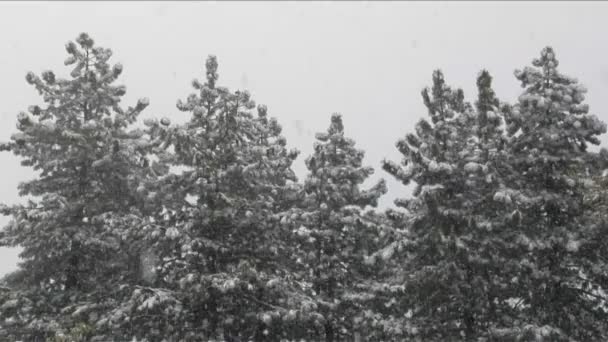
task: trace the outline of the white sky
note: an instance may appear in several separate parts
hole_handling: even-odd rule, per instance
[[[15,130],[16,115],[41,99],[24,78],[27,71],[40,72],[50,68],[63,77],[71,70],[62,65],[66,56],[64,44],[82,32],[88,32],[98,44],[114,51],[112,61],[124,63],[124,71],[120,81],[128,87],[125,105],[135,104],[138,97],[150,97],[151,103],[144,116],[169,117],[175,122],[184,121],[187,115],[176,110],[174,103],[192,92],[191,79],[203,77],[204,59],[210,54],[218,55],[221,86],[250,90],[257,103],[266,104],[282,125],[289,145],[303,151],[295,167],[300,178],[304,176],[304,158],[311,152],[315,132],[327,129],[331,112],[340,112],[344,115],[346,133],[366,152],[366,162],[377,169],[374,179],[387,178],[390,191],[382,200],[383,207],[389,205],[395,197],[408,195],[409,191],[379,169],[382,158],[400,159],[394,145],[397,139],[412,131],[417,120],[426,114],[419,91],[430,83],[432,70],[442,68],[450,85],[463,88],[468,99],[474,101],[476,93],[475,80],[480,69],[487,68],[494,77],[494,87],[501,100],[514,100],[521,90],[512,70],[528,65],[545,45],[555,47],[561,71],[577,78],[590,89],[587,99],[593,113],[608,122],[608,103],[601,99],[608,91],[608,49],[604,46],[608,23],[608,2],[536,2],[520,2],[333,2],[174,2],[0,2],[0,120],[0,141],[6,141]],[[19,160],[8,153],[1,153],[2,174],[0,181],[0,202],[9,204],[19,201],[16,188],[18,183],[33,177],[33,173],[19,165]],[[14,269],[18,258],[17,251],[0,248],[0,275]],[[0,225],[9,219],[0,217]]]

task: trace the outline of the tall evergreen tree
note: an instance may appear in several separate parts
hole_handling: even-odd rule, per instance
[[[430,340],[473,340],[480,336],[490,301],[487,298],[488,276],[483,274],[487,271],[488,252],[482,224],[486,222],[482,209],[488,198],[478,187],[493,182],[489,167],[489,152],[500,134],[499,130],[500,120],[495,113],[498,103],[490,87],[490,79],[488,73],[482,73],[478,80],[480,94],[476,111],[465,101],[461,90],[453,90],[446,85],[441,72],[437,71],[433,75],[433,87],[421,92],[432,122],[423,119],[416,125],[416,134],[409,134],[397,143],[397,147],[404,156],[402,166],[386,160],[384,169],[406,185],[413,180],[416,185],[413,199],[397,200],[396,204],[405,209],[402,225],[408,226],[409,234],[382,250],[382,254],[393,255],[393,249],[402,250],[395,257],[403,256],[406,267],[399,272],[402,276],[393,280],[402,282],[404,286],[404,302],[400,305],[406,317],[393,316],[393,324],[401,324],[401,328],[396,330],[411,339]]]
[[[366,213],[365,210],[376,206],[379,197],[387,191],[383,179],[367,190],[361,189],[362,185],[373,172],[373,168],[362,165],[364,151],[355,148],[355,142],[344,135],[343,121],[340,115],[333,114],[328,132],[317,134],[313,153],[305,162],[310,173],[304,182],[302,203],[296,208],[290,211],[290,223],[299,226],[294,232],[298,237],[293,256],[303,281],[311,285],[305,289],[313,304],[312,323],[318,326],[318,334],[312,339],[327,341],[352,340],[359,327],[355,326],[365,294],[360,292],[365,288],[362,280],[373,274],[370,266],[364,263],[365,258],[377,248],[379,229],[372,213]]]
[[[120,64],[110,65],[111,50],[93,45],[94,41],[85,33],[65,46],[69,55],[64,64],[74,66],[69,79],[58,78],[52,71],[44,71],[40,77],[28,72],[26,79],[44,99],[44,106],[34,105],[18,115],[17,133],[13,134],[10,142],[0,145],[2,150],[9,151],[22,158],[22,164],[39,172],[36,179],[19,184],[19,195],[30,197],[25,205],[2,206],[2,213],[14,217],[0,234],[0,246],[22,247],[20,268],[11,277],[11,297],[1,305],[0,319],[5,327],[16,332],[23,330],[29,338],[38,338],[64,328],[68,329],[79,321],[94,321],[105,309],[105,305],[116,284],[133,281],[127,262],[134,257],[125,253],[129,226],[115,225],[114,220],[123,221],[138,215],[139,200],[133,191],[142,177],[146,176],[145,157],[138,148],[143,138],[140,131],[128,131],[128,127],[148,104],[147,98],[140,100],[136,106],[122,109],[120,103],[126,87],[114,84],[123,70]]]
[[[599,135],[606,132],[606,125],[593,115],[588,114],[588,105],[583,103],[586,89],[574,79],[557,72],[558,61],[552,48],[548,47],[542,50],[540,58],[533,60],[533,66],[515,72],[516,78],[521,81],[524,91],[513,108],[506,117],[509,130],[508,163],[511,170],[503,175],[503,189],[495,194],[494,199],[503,204],[504,210],[517,212],[522,219],[510,226],[512,235],[504,249],[515,260],[508,266],[514,277],[512,286],[516,288],[515,298],[519,300],[518,310],[513,321],[516,328],[526,325],[526,331],[553,336],[551,340],[602,340],[606,338],[605,327],[606,313],[602,306],[606,298],[592,290],[605,287],[605,265],[594,240],[601,226],[586,224],[586,219],[592,212],[584,205],[585,187],[589,185],[593,161],[598,155],[588,152],[588,144],[599,144]]]
[[[268,117],[266,107],[258,106],[256,115],[253,111],[255,104],[248,93],[243,91],[232,92],[216,84],[218,79],[216,58],[212,56],[206,60],[206,82],[192,81],[197,92],[176,105],[182,111],[193,114],[186,124],[171,126],[168,119],[147,122],[153,141],[158,142],[159,163],[155,166],[161,176],[157,182],[142,189],[148,198],[148,205],[157,207],[157,213],[150,225],[149,240],[158,256],[156,284],[133,292],[132,300],[116,311],[116,321],[123,325],[134,324],[140,328],[135,332],[138,337],[207,340],[211,339],[236,340],[276,340],[281,333],[282,318],[299,299],[290,293],[289,276],[282,264],[286,252],[277,214],[285,209],[296,187],[296,178],[290,166],[299,152],[287,150],[285,138],[281,136],[281,127],[275,119]]]
[[[515,73],[526,89],[515,106],[501,105],[491,89],[491,76],[483,71],[478,78],[479,95],[475,113],[449,100],[459,97],[442,84],[442,77],[435,73],[432,100],[425,91],[423,96],[434,124],[419,122],[416,135],[410,134],[397,146],[405,156],[404,167],[386,161],[384,169],[406,184],[411,180],[417,183],[414,199],[396,202],[407,209],[405,217],[410,230],[409,237],[384,249],[400,246],[410,254],[407,264],[410,274],[404,278],[411,317],[403,321],[404,330],[423,340],[462,339],[534,340],[538,338],[588,340],[604,339],[604,298],[600,290],[606,287],[600,246],[596,241],[603,234],[604,224],[589,224],[584,215],[594,213],[584,202],[585,187],[590,187],[589,175],[597,169],[598,155],[587,152],[587,145],[600,143],[597,136],[605,131],[605,125],[595,117],[587,114],[588,108],[582,104],[584,88],[556,71],[557,61],[552,50],[548,47],[533,64],[539,69],[529,67]],[[465,109],[455,119],[449,108],[438,111],[436,104]],[[501,116],[505,116],[507,135],[501,133]],[[446,132],[454,132],[447,139]]]
[[[472,120],[467,123],[471,125],[469,144],[461,153],[461,165],[464,186],[461,201],[466,224],[459,238],[461,243],[460,247],[467,257],[460,260],[466,272],[466,281],[473,285],[469,292],[470,298],[463,311],[464,336],[466,340],[492,338],[495,330],[510,324],[502,318],[512,310],[512,292],[508,285],[512,279],[512,274],[505,272],[506,266],[513,261],[513,257],[499,252],[504,249],[505,239],[509,238],[509,226],[519,219],[518,212],[503,212],[500,203],[493,201],[494,194],[502,188],[503,180],[502,175],[510,169],[506,161],[506,147],[508,140],[503,131],[503,116],[510,108],[509,104],[500,103],[492,88],[492,76],[485,70],[478,75],[477,81],[478,95]]]

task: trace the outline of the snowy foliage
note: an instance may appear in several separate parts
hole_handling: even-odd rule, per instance
[[[69,78],[58,77],[52,70],[25,76],[43,99],[17,115],[17,131],[0,148],[21,158],[22,165],[37,170],[36,178],[18,185],[26,205],[0,205],[0,213],[12,219],[0,232],[0,246],[23,248],[19,269],[0,280],[0,340],[97,341],[297,341],[599,341],[608,340],[608,263],[608,196],[608,151],[591,152],[588,145],[597,145],[607,126],[591,113],[584,102],[585,86],[559,72],[554,50],[546,47],[530,66],[514,72],[524,89],[514,105],[498,101],[487,70],[477,75],[477,100],[467,103],[462,91],[448,86],[441,71],[434,71],[432,87],[421,92],[429,115],[395,145],[404,158],[399,162],[383,161],[383,169],[402,183],[415,185],[412,197],[395,200],[396,209],[377,212],[378,200],[387,190],[383,180],[364,190],[374,168],[362,165],[364,154],[345,133],[342,116],[333,114],[327,131],[316,134],[313,153],[305,160],[309,175],[299,183],[291,167],[299,152],[288,149],[279,124],[264,105],[256,105],[247,91],[232,91],[218,85],[218,62],[212,55],[206,60],[204,81],[191,81],[195,92],[177,103],[178,109],[191,115],[185,124],[173,124],[170,117],[143,120],[143,129],[130,128],[150,102],[145,97],[126,110],[119,104],[127,89],[115,83],[123,70],[122,64],[110,64],[111,50],[96,46],[86,33],[66,45]]]
[[[397,202],[408,210],[404,223],[410,230],[405,255],[393,255],[406,263],[404,306],[412,310],[412,317],[404,317],[398,324],[413,326],[409,337],[427,340],[544,340],[604,340],[606,334],[603,290],[606,286],[604,264],[601,256],[607,249],[597,245],[597,238],[604,235],[605,225],[588,218],[595,208],[584,205],[585,194],[592,185],[589,174],[600,172],[601,156],[587,151],[588,144],[599,144],[598,135],[606,132],[606,126],[594,116],[587,114],[588,107],[583,103],[585,88],[555,70],[558,64],[552,49],[547,47],[531,66],[515,74],[525,88],[516,105],[500,104],[491,88],[491,77],[486,71],[480,73],[477,82],[479,93],[475,108],[455,99],[463,98],[446,86],[440,73],[435,72],[431,98],[427,89],[422,94],[433,124],[421,120],[415,134],[410,134],[396,145],[404,155],[403,165],[385,161],[384,169],[406,184],[413,180],[417,186],[414,199]],[[450,167],[438,167],[442,162]]]
[[[365,293],[365,281],[374,271],[373,267],[364,263],[365,258],[379,247],[380,223],[373,213],[365,212],[365,208],[376,207],[378,198],[387,191],[383,179],[366,191],[361,188],[362,183],[373,173],[373,169],[362,165],[364,151],[355,148],[355,142],[345,136],[342,117],[338,114],[333,114],[328,132],[317,133],[313,154],[305,160],[309,173],[305,181],[298,206],[284,213],[283,224],[287,227],[294,227],[293,232],[294,244],[291,257],[295,266],[297,277],[307,284],[304,292],[311,298],[315,308],[311,316],[316,318],[312,323],[314,333],[305,337],[317,336],[325,341],[348,340],[352,339],[355,332],[362,332],[363,327],[355,321],[359,318],[359,308],[367,304],[369,293]]]
[[[277,214],[287,207],[297,188],[295,175],[290,167],[299,152],[288,150],[278,121],[268,116],[266,106],[256,106],[247,91],[231,91],[216,85],[218,78],[216,57],[210,56],[206,64],[206,82],[193,81],[196,92],[177,104],[179,110],[192,113],[191,119],[183,125],[171,125],[168,119],[146,122],[158,158],[158,181],[147,185],[140,190],[147,195],[147,203],[155,212],[147,239],[157,255],[157,286],[168,289],[175,300],[166,303],[179,327],[167,332],[164,314],[146,321],[156,324],[156,329],[176,339],[186,338],[193,331],[183,327],[196,327],[196,334],[210,338],[258,338],[262,332],[276,329],[274,322],[289,314],[289,308],[294,307],[298,294],[293,292],[291,282],[281,264],[286,252]],[[153,312],[159,310],[149,304],[152,297],[140,297],[137,306]],[[143,326],[136,336],[150,336]],[[181,167],[182,173],[171,172]]]
[[[13,219],[1,233],[0,246],[22,246],[20,270],[11,277],[19,305],[1,311],[0,320],[7,321],[16,329],[29,329],[41,334],[61,328],[69,329],[81,319],[93,321],[104,311],[106,298],[118,284],[135,281],[135,271],[130,267],[135,256],[129,253],[136,250],[131,229],[139,223],[141,201],[132,191],[147,174],[145,152],[141,146],[146,144],[141,132],[127,130],[147,104],[146,99],[127,109],[120,108],[120,101],[125,92],[125,87],[114,83],[123,70],[120,64],[110,65],[111,50],[94,45],[93,39],[82,33],[75,42],[69,42],[66,46],[69,57],[65,65],[74,65],[69,78],[61,78],[50,71],[43,72],[41,77],[29,72],[25,78],[43,98],[44,105],[31,105],[28,113],[23,112],[18,115],[17,133],[0,147],[22,158],[22,165],[31,167],[39,173],[35,179],[19,184],[20,194],[31,198],[26,205],[3,206],[3,213],[11,215]],[[82,307],[77,303],[98,303],[94,306]]]
[[[606,132],[606,125],[588,113],[588,106],[583,103],[586,89],[571,78],[563,75],[556,69],[559,63],[552,48],[544,48],[539,59],[533,59],[533,65],[515,73],[525,90],[519,100],[505,116],[510,139],[503,182],[515,196],[529,200],[503,204],[503,212],[518,211],[518,219],[508,227],[522,237],[511,242],[510,250],[520,255],[522,262],[509,261],[504,265],[514,274],[520,275],[513,292],[522,301],[522,308],[516,312],[519,321],[560,331],[565,339],[582,340],[603,340],[607,338],[605,328],[606,312],[602,307],[606,299],[595,290],[606,288],[605,270],[601,275],[594,272],[605,267],[604,257],[606,250],[597,245],[597,236],[605,233],[604,223],[590,223],[588,218],[597,209],[584,205],[587,190],[579,184],[591,181],[588,176],[602,172],[593,166],[601,162],[601,154],[588,152],[588,144],[599,144],[599,135]]]

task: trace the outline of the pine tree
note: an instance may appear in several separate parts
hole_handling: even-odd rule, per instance
[[[500,202],[494,201],[494,195],[503,188],[503,174],[509,170],[506,147],[509,142],[503,131],[503,115],[510,110],[510,106],[499,101],[492,88],[492,76],[485,70],[478,75],[477,81],[478,95],[470,131],[471,138],[466,149],[461,152],[464,187],[462,203],[466,219],[466,227],[459,238],[462,244],[461,248],[466,254],[463,264],[467,274],[466,281],[472,284],[471,300],[467,302],[464,318],[465,340],[494,338],[493,332],[511,324],[503,321],[503,316],[511,311],[512,292],[509,285],[513,278],[513,273],[505,272],[506,266],[513,262],[512,256],[500,253],[510,236],[509,227],[519,219],[519,212],[503,212]]]
[[[505,252],[515,260],[506,266],[513,276],[514,297],[519,301],[513,320],[514,328],[551,336],[551,340],[602,340],[606,338],[605,327],[606,313],[602,306],[606,299],[596,289],[605,287],[605,264],[595,239],[605,226],[590,225],[585,221],[594,211],[584,205],[585,187],[590,187],[593,159],[599,155],[588,152],[588,144],[599,144],[599,135],[606,132],[606,125],[593,115],[588,114],[588,105],[583,103],[586,89],[574,79],[557,72],[558,61],[552,48],[548,47],[542,50],[540,58],[533,60],[533,66],[515,72],[516,78],[521,81],[524,91],[517,103],[506,115],[509,138],[507,160],[510,170],[503,175],[503,189],[494,195],[495,201],[501,202],[506,212],[515,211],[521,219],[510,225],[511,239],[505,241]]]
[[[171,125],[168,119],[147,122],[149,132],[157,146],[158,163],[151,167],[158,169],[160,180],[143,188],[149,206],[157,207],[157,214],[149,225],[150,233],[148,239],[158,257],[157,280],[153,285],[134,292],[130,302],[117,310],[117,321],[124,325],[137,325],[137,337],[210,340],[219,338],[228,341],[237,339],[274,340],[280,335],[283,318],[298,301],[296,296],[290,294],[289,279],[282,264],[285,254],[277,213],[283,211],[293,195],[297,180],[290,166],[299,153],[288,150],[278,122],[268,116],[266,107],[258,106],[256,115],[253,111],[255,104],[247,91],[232,91],[216,85],[218,78],[216,57],[210,56],[206,63],[206,82],[192,81],[197,93],[189,96],[186,101],[178,101],[178,109],[193,116],[183,125]]]
[[[473,193],[481,174],[489,170],[480,158],[484,155],[477,149],[492,137],[498,125],[490,110],[496,103],[488,83],[488,75],[484,74],[479,79],[481,95],[478,104],[480,115],[465,101],[462,90],[454,90],[447,86],[441,72],[436,70],[433,75],[433,87],[422,92],[423,99],[431,118],[431,123],[422,118],[416,126],[416,134],[409,134],[397,143],[397,147],[404,156],[402,166],[385,160],[384,169],[406,185],[413,180],[416,184],[412,199],[397,200],[396,204],[404,209],[403,222],[397,224],[408,228],[408,234],[382,250],[381,254],[404,258],[405,268],[394,272],[402,276],[392,280],[402,282],[405,294],[399,306],[404,310],[401,318],[395,313],[387,326],[401,325],[400,329],[392,328],[396,333],[411,339],[430,340],[472,340],[478,336],[486,303],[484,290],[486,281],[480,273],[483,269],[483,249],[479,242],[480,235],[476,223],[480,217],[474,212],[483,204]]]
[[[366,257],[377,248],[379,229],[372,213],[364,210],[376,206],[379,197],[387,191],[384,181],[380,181],[369,189],[364,190],[360,187],[374,171],[371,167],[362,166],[364,151],[355,148],[355,142],[344,135],[343,121],[340,115],[334,114],[331,118],[331,125],[326,133],[317,133],[313,154],[305,161],[310,173],[304,182],[302,204],[290,211],[288,224],[299,226],[293,231],[297,237],[293,257],[296,261],[296,267],[306,285],[305,290],[310,299],[312,310],[308,316],[312,321],[316,335],[313,339],[326,341],[351,340],[360,327],[356,326],[356,319],[366,298],[364,279],[373,274],[371,266],[364,263]]]
[[[413,179],[417,184],[413,200],[396,201],[406,209],[404,224],[409,227],[409,235],[381,251],[385,253],[398,246],[409,253],[404,277],[406,306],[412,309],[401,323],[407,333],[423,340],[464,339],[533,340],[539,338],[585,340],[603,338],[604,298],[599,290],[604,288],[601,253],[605,250],[595,241],[604,234],[604,225],[584,219],[584,187],[590,187],[589,173],[597,169],[598,155],[586,152],[587,143],[600,143],[596,136],[605,131],[605,125],[587,113],[587,105],[582,105],[584,89],[555,71],[556,61],[549,47],[534,64],[542,70],[529,68],[515,73],[526,88],[516,107],[500,104],[491,88],[491,76],[483,71],[478,78],[479,95],[474,113],[464,105],[449,101],[460,97],[446,87],[440,74],[434,74],[433,98],[422,92],[434,125],[422,121],[417,125],[417,135],[410,134],[397,145],[405,156],[404,167],[386,161],[384,169],[406,184]],[[504,115],[508,136],[501,132],[501,119]],[[452,108],[465,109],[454,116]]]
[[[111,50],[94,45],[93,39],[83,32],[75,41],[67,43],[66,48],[69,55],[64,64],[74,66],[69,79],[58,78],[52,71],[44,71],[40,77],[31,72],[26,75],[27,82],[33,85],[44,100],[44,106],[34,105],[18,115],[17,133],[13,134],[10,142],[1,145],[1,149],[21,157],[23,166],[31,167],[38,172],[36,179],[19,184],[19,194],[29,198],[26,205],[2,206],[2,213],[14,218],[0,233],[0,246],[19,246],[23,248],[19,270],[11,276],[11,296],[2,305],[0,316],[4,326],[13,331],[26,331],[24,337],[39,338],[62,329],[69,329],[80,321],[95,321],[106,309],[110,295],[118,284],[132,281],[132,270],[126,266],[131,257],[125,253],[124,245],[128,245],[129,226],[117,225],[113,221],[133,221],[138,215],[139,200],[132,191],[146,174],[145,157],[138,147],[145,140],[140,131],[128,131],[128,127],[148,104],[148,99],[141,99],[135,107],[120,108],[121,97],[125,94],[125,87],[114,83],[122,72],[122,64],[109,65]]]

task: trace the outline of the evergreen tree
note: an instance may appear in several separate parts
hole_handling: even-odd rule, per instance
[[[281,136],[281,127],[275,119],[268,117],[266,107],[258,105],[257,114],[251,112],[256,107],[248,92],[232,91],[216,85],[218,78],[216,57],[210,56],[206,63],[206,82],[192,81],[197,93],[189,96],[186,101],[178,101],[178,109],[193,114],[187,124],[171,126],[168,119],[147,122],[149,132],[158,147],[159,163],[151,167],[158,169],[160,179],[142,190],[148,198],[148,205],[156,207],[157,214],[149,225],[150,230],[149,241],[158,257],[157,280],[153,285],[134,292],[130,301],[116,311],[116,321],[124,326],[135,325],[137,337],[208,340],[276,340],[281,333],[283,318],[298,301],[289,284],[289,276],[282,264],[286,252],[277,214],[285,209],[294,193],[296,178],[290,166],[299,153],[287,150],[285,138]]]
[[[501,185],[501,166],[504,166],[506,138],[503,131],[503,113],[510,107],[506,104],[501,104],[492,89],[492,78],[488,72],[484,70],[477,77],[478,96],[475,105],[471,144],[463,154],[466,192],[465,206],[468,215],[467,232],[460,238],[464,241],[467,255],[467,275],[476,289],[474,300],[469,302],[465,336],[469,338],[478,337],[487,338],[492,330],[501,325],[500,317],[509,306],[508,299],[503,290],[504,284],[511,280],[502,273],[504,263],[508,262],[497,252],[503,245],[504,222],[508,226],[514,217],[501,215],[500,204],[493,202],[493,195]]]
[[[295,224],[299,226],[294,232],[297,236],[293,257],[296,261],[296,267],[307,285],[304,289],[311,301],[313,310],[309,313],[316,334],[312,339],[327,341],[352,340],[356,332],[360,330],[355,320],[359,315],[366,298],[364,279],[374,275],[371,266],[364,263],[365,258],[378,247],[379,231],[378,222],[372,212],[365,213],[366,208],[375,207],[380,196],[387,191],[383,179],[366,191],[360,187],[374,171],[371,167],[362,166],[364,152],[356,148],[353,140],[344,136],[344,129],[341,116],[335,113],[331,118],[331,125],[326,133],[317,133],[313,154],[305,161],[309,172],[303,187],[303,198],[301,204],[290,212],[290,224]]]
[[[444,85],[440,74],[435,73],[432,100],[426,91],[422,93],[434,125],[420,121],[416,135],[410,134],[396,145],[405,156],[403,167],[391,162],[385,162],[385,169],[406,184],[411,180],[417,183],[414,199],[396,202],[406,209],[405,224],[410,230],[407,237],[380,252],[386,253],[397,246],[407,251],[407,274],[404,278],[407,307],[411,309],[402,324],[406,332],[423,340],[464,339],[533,340],[538,338],[588,340],[603,339],[605,328],[603,323],[605,299],[600,290],[606,287],[601,254],[605,250],[596,240],[604,234],[605,226],[586,218],[595,211],[584,203],[585,188],[590,186],[589,174],[597,170],[598,155],[587,152],[587,145],[600,143],[597,136],[605,131],[605,125],[595,117],[587,114],[588,108],[582,104],[584,89],[573,80],[558,73],[553,51],[548,47],[533,64],[541,70],[529,67],[515,73],[526,89],[515,106],[501,105],[491,89],[491,76],[483,71],[478,78],[479,95],[474,114],[466,106],[450,100],[461,97]],[[506,118],[507,136],[501,132],[501,116]]]
[[[65,45],[69,55],[64,64],[75,66],[68,79],[59,78],[51,71],[44,71],[40,77],[30,72],[25,79],[35,87],[44,100],[44,106],[34,105],[18,115],[17,133],[13,134],[10,142],[0,145],[2,150],[9,151],[22,158],[22,164],[39,172],[36,178],[18,185],[20,195],[29,197],[26,205],[2,206],[2,213],[14,218],[1,232],[0,245],[23,248],[19,269],[9,278],[10,294],[4,301],[0,315],[3,326],[24,338],[39,338],[63,329],[69,329],[79,322],[94,322],[111,304],[110,294],[116,290],[116,284],[133,281],[133,270],[128,268],[129,262],[133,257],[125,253],[125,245],[130,245],[128,238],[130,225],[118,225],[115,221],[132,221],[139,216],[139,199],[132,191],[146,174],[145,155],[138,147],[144,140],[140,131],[128,131],[128,127],[148,104],[147,98],[140,100],[135,107],[121,109],[120,102],[126,87],[114,84],[123,70],[120,64],[110,65],[111,50],[96,46],[88,34],[82,33],[76,40]]]
[[[542,334],[554,340],[606,340],[605,324],[606,313],[602,306],[606,298],[595,289],[605,288],[605,264],[595,237],[606,230],[604,225],[588,225],[587,219],[594,211],[585,205],[585,187],[592,185],[593,160],[599,156],[588,151],[588,144],[599,144],[599,135],[606,132],[606,125],[588,113],[588,105],[583,103],[586,89],[574,79],[557,72],[558,61],[552,48],[548,47],[542,50],[540,58],[533,60],[533,66],[515,72],[516,78],[521,81],[524,91],[517,103],[507,114],[509,141],[507,159],[510,170],[503,175],[503,189],[495,193],[494,200],[502,203],[504,212],[517,212],[521,219],[510,225],[511,238],[505,241],[504,251],[513,259],[507,266],[514,278],[510,286],[514,288],[518,304],[513,320],[514,329]]]
[[[504,317],[512,311],[512,291],[508,284],[512,281],[513,275],[505,271],[513,260],[513,256],[501,253],[510,235],[509,227],[519,219],[519,213],[503,211],[500,203],[493,200],[494,194],[502,188],[504,180],[501,175],[509,171],[509,165],[506,161],[508,140],[503,131],[503,115],[510,110],[510,106],[499,101],[492,88],[492,76],[485,70],[478,75],[477,81],[478,95],[472,120],[467,123],[471,125],[469,144],[461,153],[462,160],[460,164],[464,186],[461,200],[465,224],[459,237],[461,250],[465,254],[461,261],[462,266],[466,273],[465,281],[471,284],[468,294],[470,298],[463,311],[463,324],[465,340],[494,338],[494,331],[510,324]]]
[[[396,306],[402,308],[401,317],[395,311],[386,327],[410,339],[429,340],[473,340],[480,336],[490,301],[487,297],[487,259],[489,255],[485,242],[483,207],[488,197],[478,187],[493,182],[489,168],[489,153],[494,143],[490,141],[498,137],[500,121],[494,112],[498,103],[490,87],[490,79],[488,73],[482,73],[478,80],[480,94],[476,111],[467,103],[461,90],[453,90],[446,85],[442,73],[437,70],[433,75],[433,87],[421,92],[432,122],[423,119],[416,125],[416,134],[409,134],[397,143],[397,147],[404,156],[402,166],[385,160],[384,169],[406,185],[413,180],[416,186],[412,199],[397,200],[396,204],[406,210],[397,224],[407,227],[409,231],[403,238],[381,250],[379,254],[403,258],[403,262],[394,273],[402,275],[393,279],[402,283],[404,287],[403,302]]]

